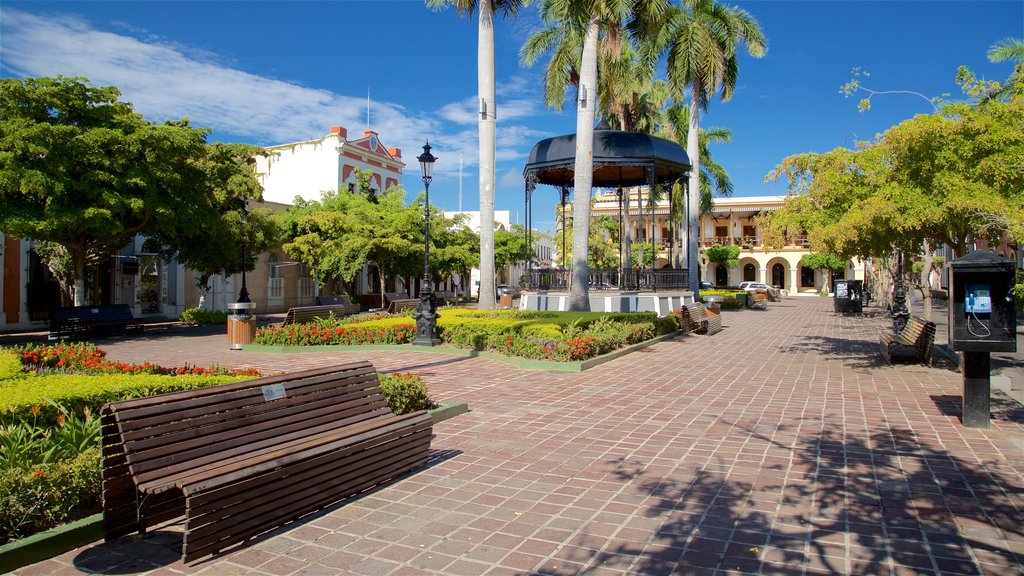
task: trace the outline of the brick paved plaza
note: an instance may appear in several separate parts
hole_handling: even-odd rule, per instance
[[[725,331],[712,337],[683,335],[575,375],[519,370],[497,361],[418,352],[263,354],[229,351],[225,336],[153,331],[144,336],[100,343],[113,360],[247,367],[279,372],[369,357],[381,371],[411,371],[425,377],[435,399],[468,401],[472,412],[438,424],[429,466],[358,498],[283,528],[213,558],[186,567],[179,560],[180,537],[170,528],[142,541],[132,536],[111,544],[96,543],[20,570],[17,574],[255,574],[259,575],[412,574],[1004,574],[1024,574],[1024,408],[1001,391],[994,392],[991,429],[966,429],[958,422],[961,374],[944,368],[882,366],[875,342],[888,317],[834,317],[830,298],[790,297],[767,309],[724,313]]]

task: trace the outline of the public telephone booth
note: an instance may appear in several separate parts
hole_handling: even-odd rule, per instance
[[[963,395],[962,422],[967,427],[988,428],[990,424],[990,397],[991,393],[990,352],[1016,352],[1016,312],[1012,289],[1015,279],[1015,263],[990,252],[977,251],[951,262],[948,268],[949,300],[948,313],[949,345],[955,351],[962,352]]]

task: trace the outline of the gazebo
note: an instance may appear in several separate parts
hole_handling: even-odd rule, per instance
[[[603,118],[595,129],[593,137],[593,188],[615,188],[618,192],[621,224],[622,198],[622,187],[647,185],[651,191],[658,185],[667,185],[671,205],[671,184],[687,175],[692,165],[684,149],[674,142],[644,133],[613,130]],[[527,247],[532,245],[532,196],[538,183],[560,188],[563,215],[567,198],[574,181],[576,133],[541,140],[534,146],[524,169]],[[685,288],[689,285],[687,270],[654,269],[653,260],[650,269],[633,271],[621,261],[627,247],[625,234],[620,234],[620,264],[618,270],[591,270],[591,286],[598,288],[609,287],[621,290],[648,290]],[[532,290],[568,290],[569,276],[565,269],[536,269],[527,267],[526,287]],[[651,245],[654,252],[654,235],[650,234]],[[653,224],[654,208],[652,204],[650,213]]]

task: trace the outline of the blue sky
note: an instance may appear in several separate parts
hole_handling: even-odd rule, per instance
[[[371,99],[370,126],[387,146],[401,147],[407,166],[404,182],[409,198],[423,190],[415,157],[428,137],[438,158],[430,201],[447,211],[459,208],[459,157],[463,160],[462,208],[478,209],[476,98],[476,20],[426,9],[422,0],[334,1],[104,1],[22,2],[6,0],[0,6],[0,74],[6,77],[63,75],[88,77],[94,84],[120,86],[124,97],[151,121],[189,116],[195,125],[213,128],[212,140],[268,145],[316,138],[338,123],[357,136],[366,126],[367,90]],[[742,58],[737,92],[729,102],[713,101],[701,125],[731,128],[734,142],[713,148],[714,157],[732,174],[738,196],[784,194],[784,184],[764,184],[764,176],[788,154],[825,151],[866,139],[915,114],[932,112],[926,100],[908,95],[876,96],[870,112],[858,113],[857,98],[846,99],[838,92],[856,66],[872,74],[862,84],[876,90],[914,90],[930,97],[949,92],[951,100],[961,98],[953,79],[958,65],[967,65],[983,78],[1004,80],[1011,66],[987,62],[987,48],[1004,37],[1024,37],[1023,1],[768,1],[735,2],[759,19],[770,45],[765,59]],[[574,106],[560,113],[544,108],[541,65],[525,69],[518,64],[518,50],[539,21],[534,7],[514,19],[496,21],[498,113],[496,208],[512,210],[512,220],[523,221],[522,167],[535,141],[575,130]],[[542,186],[534,196],[534,226],[552,230],[557,191]]]

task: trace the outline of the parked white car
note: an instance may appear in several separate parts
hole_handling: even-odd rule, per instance
[[[774,298],[779,298],[779,290],[766,284],[758,282],[746,281],[739,284],[739,289],[747,291],[754,291],[763,290],[770,294]]]

